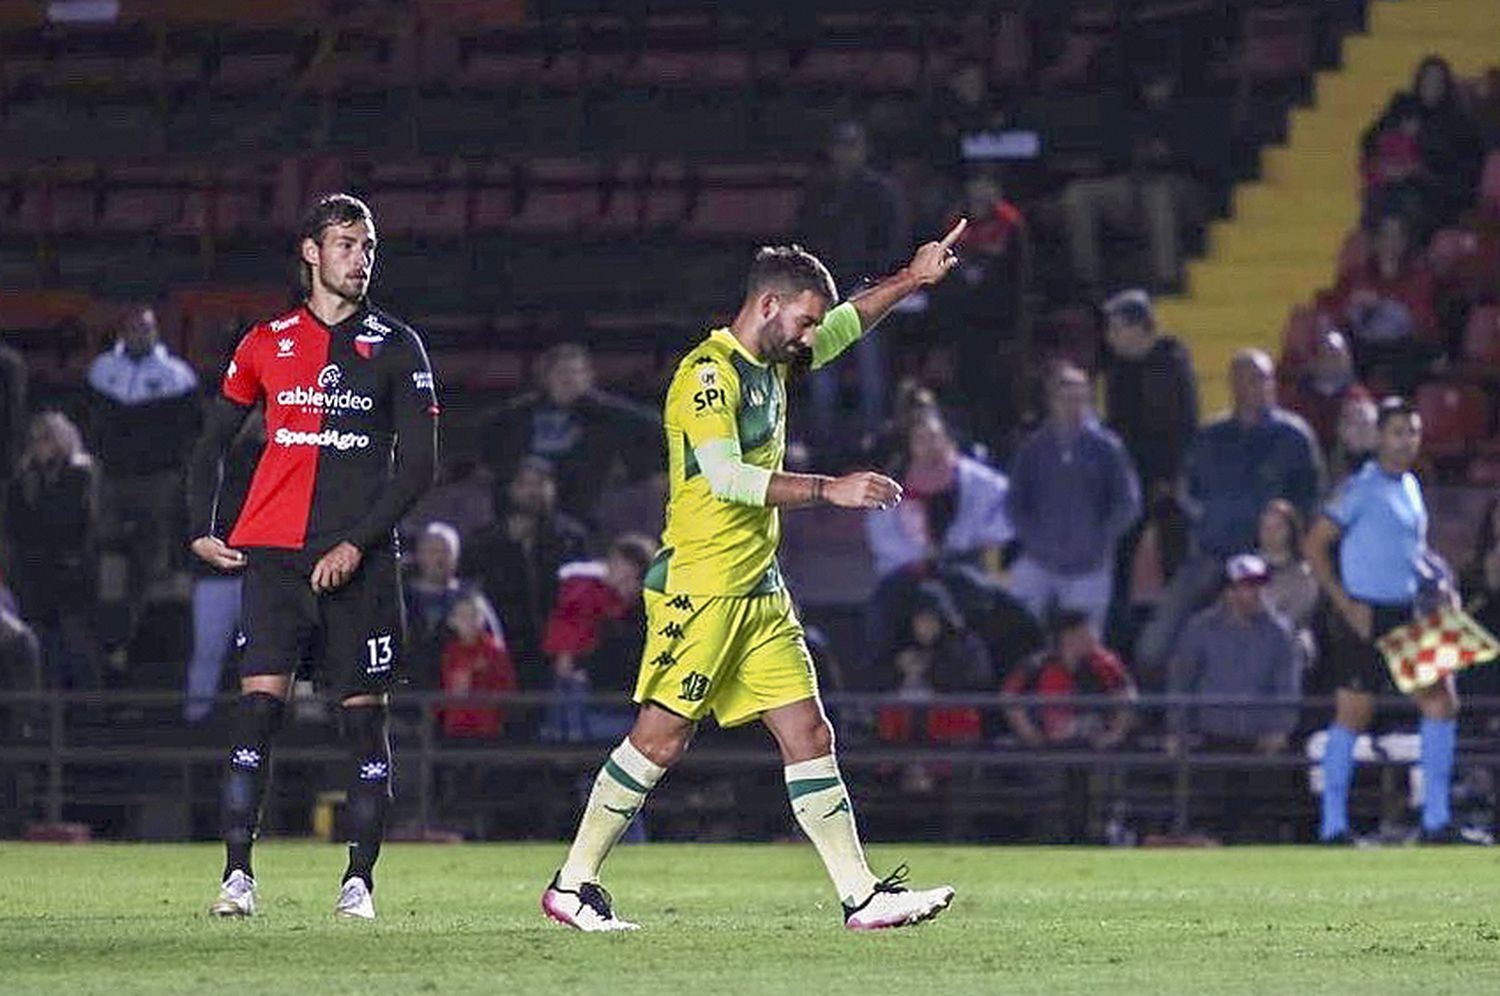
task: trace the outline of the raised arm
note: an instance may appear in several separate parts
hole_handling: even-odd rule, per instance
[[[967,219],[960,219],[943,238],[920,246],[907,266],[831,310],[815,336],[813,348],[813,368],[819,368],[840,354],[883,319],[900,301],[921,288],[940,282],[959,260],[951,249],[967,228]]]

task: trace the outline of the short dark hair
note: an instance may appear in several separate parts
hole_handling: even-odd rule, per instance
[[[633,566],[643,575],[656,555],[658,546],[648,537],[639,533],[625,533],[614,540],[609,549],[610,554],[622,558]]]
[[[758,249],[751,264],[746,284],[746,297],[753,297],[769,289],[787,293],[794,297],[805,291],[810,291],[826,299],[830,305],[838,300],[837,288],[832,275],[824,264],[808,251],[797,245],[767,246]]]
[[[1085,626],[1091,624],[1091,618],[1087,612],[1081,609],[1069,607],[1059,607],[1054,609],[1048,618],[1048,628],[1054,639],[1080,626]]]
[[[1418,409],[1409,399],[1399,396],[1387,396],[1380,401],[1377,408],[1377,429],[1382,431],[1391,419],[1399,417],[1412,416],[1419,414]]]
[[[366,221],[373,225],[373,214],[365,202],[347,193],[335,193],[322,196],[304,213],[299,228],[297,242],[297,256],[299,263],[299,274],[304,291],[311,288],[311,267],[301,258],[301,247],[303,240],[310,239],[319,245],[323,234],[327,227]]]

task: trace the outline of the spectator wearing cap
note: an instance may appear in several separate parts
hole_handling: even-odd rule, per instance
[[[1149,296],[1139,289],[1118,293],[1105,304],[1109,353],[1105,370],[1106,423],[1117,433],[1133,459],[1148,503],[1154,502],[1173,489],[1180,478],[1183,460],[1198,425],[1197,388],[1191,354],[1179,339],[1159,332]]]
[[[1331,453],[1337,441],[1338,423],[1345,405],[1353,398],[1371,398],[1370,394],[1356,374],[1353,356],[1345,336],[1335,329],[1327,328],[1320,333],[1313,357],[1305,369],[1291,382],[1286,401],[1287,407],[1302,417],[1314,432],[1325,453]]]
[[[1086,611],[1096,632],[1102,634],[1112,595],[1116,545],[1140,514],[1139,484],[1124,448],[1116,435],[1100,426],[1093,414],[1089,381],[1081,369],[1067,364],[1058,367],[1049,380],[1049,419],[1021,444],[1012,463],[1007,506],[1022,551],[1009,572],[1009,590],[1040,619],[1061,605]]]
[[[548,688],[551,670],[541,650],[544,627],[554,604],[558,573],[563,564],[585,559],[589,536],[581,524],[557,509],[557,483],[549,462],[533,457],[522,459],[506,488],[503,508],[498,521],[466,538],[460,557],[459,575],[476,582],[499,615],[522,689]]]
[[[512,482],[520,462],[530,456],[552,464],[559,511],[591,524],[597,503],[609,486],[638,481],[662,472],[661,423],[656,413],[627,399],[597,388],[592,358],[585,346],[566,342],[546,350],[536,362],[539,390],[525,393],[503,406],[492,420],[484,438],[483,461],[496,482]]]
[[[1272,499],[1286,499],[1301,515],[1308,516],[1322,492],[1324,473],[1322,458],[1311,431],[1300,418],[1277,405],[1274,367],[1268,355],[1256,349],[1238,352],[1230,364],[1233,410],[1204,427],[1195,437],[1187,458],[1187,492],[1194,529],[1195,553],[1173,575],[1155,615],[1137,640],[1137,660],[1158,668],[1169,664],[1177,637],[1189,616],[1212,596],[1221,583],[1224,562],[1233,555],[1254,550],[1261,512]]]
[[[910,210],[902,191],[892,179],[869,164],[869,142],[864,127],[853,120],[836,123],[826,140],[824,168],[815,174],[804,191],[797,219],[796,238],[828,265],[842,294],[848,295],[868,279],[880,276],[903,263],[911,240]],[[887,354],[881,335],[867,336],[854,355],[860,386],[858,430],[852,439],[840,439],[838,371],[826,370],[809,377],[813,443],[825,446],[852,443],[880,426],[889,375]]]
[[[1173,657],[1172,686],[1175,693],[1210,698],[1240,698],[1283,703],[1271,709],[1248,704],[1198,707],[1187,714],[1183,731],[1230,747],[1270,754],[1284,749],[1297,720],[1297,706],[1284,703],[1298,692],[1303,660],[1300,647],[1287,620],[1272,609],[1266,594],[1272,573],[1264,559],[1254,554],[1241,554],[1228,559],[1224,572],[1227,584],[1219,601],[1195,614],[1186,626]]]
[[[1218,602],[1195,615],[1186,627],[1174,659],[1172,691],[1191,698],[1236,700],[1219,705],[1207,704],[1175,714],[1167,741],[1168,752],[1181,751],[1184,739],[1192,740],[1196,751],[1217,754],[1277,754],[1284,750],[1299,718],[1296,698],[1304,662],[1302,648],[1287,621],[1272,608],[1267,594],[1273,571],[1259,555],[1245,554],[1229,559],[1225,572],[1227,584]],[[1286,790],[1284,771],[1218,765],[1207,772],[1202,796],[1210,800],[1216,832],[1228,840],[1254,833],[1259,797]]]

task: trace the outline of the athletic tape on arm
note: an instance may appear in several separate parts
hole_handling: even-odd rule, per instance
[[[812,368],[817,369],[833,360],[862,337],[864,330],[860,317],[852,303],[844,302],[831,309],[825,316],[814,337]]]
[[[693,452],[713,495],[723,501],[750,506],[764,506],[772,474],[770,470],[744,463],[738,441],[733,439],[713,439],[695,447]]]

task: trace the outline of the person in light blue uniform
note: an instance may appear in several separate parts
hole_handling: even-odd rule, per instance
[[[1427,541],[1428,516],[1419,482],[1411,469],[1421,448],[1422,418],[1404,398],[1387,398],[1379,405],[1377,453],[1337,491],[1306,538],[1306,557],[1331,607],[1326,658],[1337,680],[1335,719],[1329,727],[1322,765],[1324,777],[1320,840],[1333,844],[1353,842],[1348,815],[1348,795],[1353,773],[1355,740],[1373,721],[1376,695],[1397,692],[1375,640],[1412,619],[1416,604],[1443,583],[1434,576]],[[1421,713],[1420,763],[1425,786],[1420,838],[1427,843],[1479,842],[1453,826],[1449,801],[1454,763],[1458,702],[1451,677],[1414,694]]]

